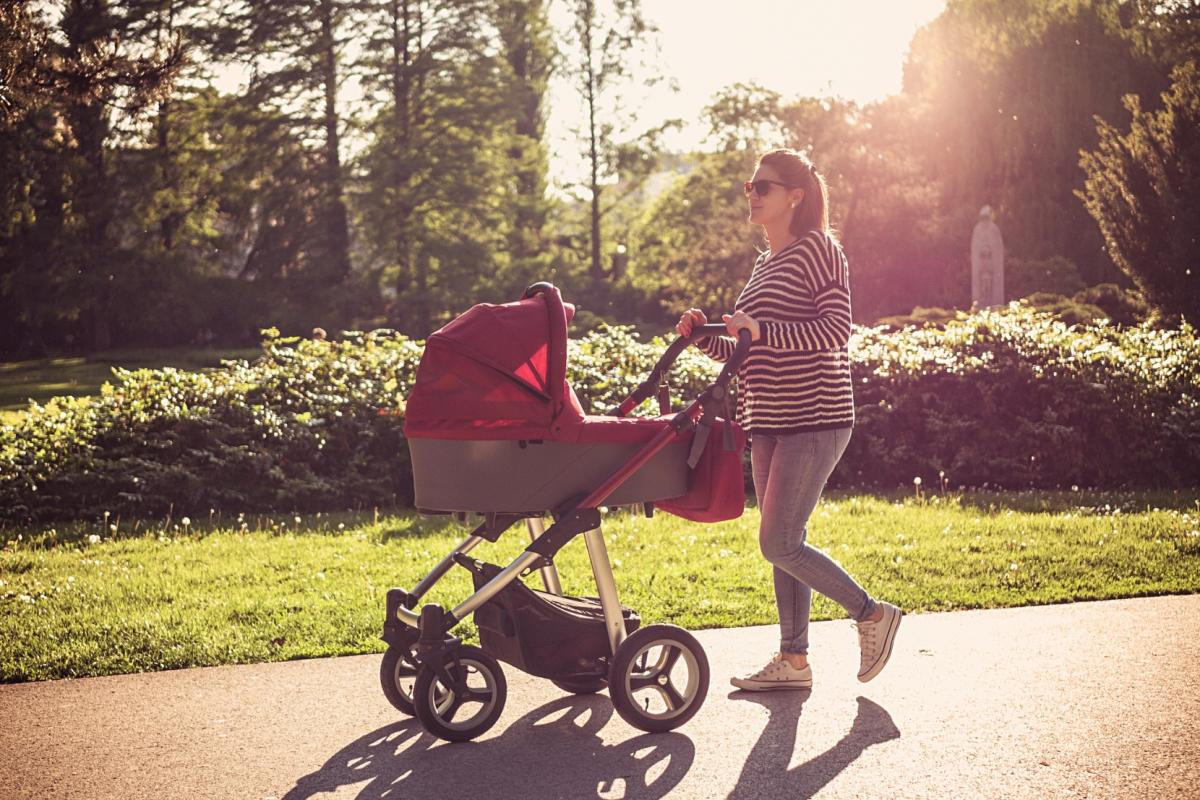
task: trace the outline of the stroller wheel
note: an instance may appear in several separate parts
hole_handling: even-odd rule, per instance
[[[594,694],[604,689],[607,685],[607,679],[597,678],[566,679],[560,680],[552,680],[552,683],[559,688],[569,693],[579,695]]]
[[[412,656],[413,651],[411,645],[391,644],[385,652],[380,665],[380,678],[382,691],[387,699],[396,709],[409,716],[414,715],[413,690],[418,670]]]
[[[465,645],[445,654],[443,664],[452,682],[448,687],[432,668],[424,666],[418,671],[413,693],[416,716],[429,733],[452,742],[468,741],[486,732],[498,719],[505,705],[507,694],[506,680],[498,662],[479,648]]]
[[[696,639],[687,631],[673,625],[657,624],[642,628],[627,637],[618,648],[610,668],[609,690],[616,712],[631,725],[647,732],[665,732],[681,726],[694,716],[704,702],[707,693],[710,675],[706,654]]]

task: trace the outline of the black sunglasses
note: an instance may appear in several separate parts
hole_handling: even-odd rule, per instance
[[[788,188],[786,184],[778,181],[767,179],[761,179],[752,181],[745,181],[743,189],[746,196],[749,197],[753,191],[760,197],[764,197],[769,193],[771,185],[777,185]]]

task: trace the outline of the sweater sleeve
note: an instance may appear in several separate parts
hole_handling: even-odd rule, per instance
[[[851,332],[851,313],[848,268],[845,256],[839,248],[824,252],[825,258],[816,257],[825,263],[807,265],[806,274],[814,277],[813,297],[818,312],[815,319],[799,322],[762,321],[760,325],[763,340],[767,348],[788,351],[824,351],[841,349],[847,346]]]
[[[733,354],[735,347],[735,341],[724,336],[711,336],[697,343],[698,347],[705,353],[718,362],[726,362]]]

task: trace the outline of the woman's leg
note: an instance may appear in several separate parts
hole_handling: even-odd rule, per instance
[[[811,601],[811,589],[806,585],[778,567],[772,565],[774,589],[779,613],[781,632],[780,650],[784,653],[799,655],[807,655],[807,641],[796,628],[796,621],[808,618]],[[752,476],[761,517],[766,520],[765,504],[767,486],[772,462],[778,439],[773,436],[755,435],[752,440],[751,453]],[[762,536],[762,530],[760,526],[760,541]]]
[[[809,614],[812,588],[838,602],[856,622],[865,620],[876,612],[876,603],[833,559],[806,543],[807,522],[819,499],[828,478],[844,451],[852,429],[841,429],[776,437],[760,455],[752,446],[752,463],[762,519],[760,526],[760,546],[764,555],[773,565],[781,628],[781,651],[792,653],[807,654]]]

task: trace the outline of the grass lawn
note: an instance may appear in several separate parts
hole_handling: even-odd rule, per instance
[[[113,380],[112,367],[123,367],[129,369],[171,367],[194,370],[219,366],[221,359],[253,359],[262,353],[258,348],[230,350],[173,348],[109,351],[82,357],[61,357],[12,362],[0,362],[0,423],[10,421],[33,400],[41,404],[56,396],[88,396],[98,394],[103,383]]]
[[[269,518],[158,521],[148,525],[115,520],[61,528],[0,530],[0,680],[8,682],[379,651],[384,595],[389,586],[412,587],[466,532],[445,517],[338,515]],[[810,540],[833,555],[874,594],[914,611],[996,607],[1200,591],[1200,491],[1182,493],[967,493],[923,498],[830,493],[810,523]],[[692,524],[661,513],[651,520],[622,512],[607,515],[605,529],[623,603],[638,609],[645,621],[670,621],[692,629],[770,623],[776,621],[769,570],[756,549],[757,510],[751,508],[740,520],[716,525]],[[576,539],[557,558],[568,593],[594,594],[583,542]],[[472,555],[504,564],[523,547],[524,531],[515,527],[496,544],[482,544]],[[468,595],[466,571],[454,569],[428,599],[454,605]],[[817,598],[815,618],[843,616],[827,599]],[[474,638],[469,620],[459,630]]]

